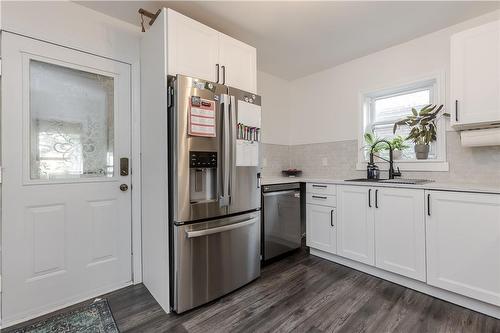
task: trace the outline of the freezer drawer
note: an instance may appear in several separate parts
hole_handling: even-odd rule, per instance
[[[180,313],[213,300],[230,292],[246,284],[260,276],[260,211],[216,220],[188,225],[174,227],[174,291],[173,310]]]

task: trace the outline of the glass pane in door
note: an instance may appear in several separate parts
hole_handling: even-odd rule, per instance
[[[30,78],[29,88],[30,96],[30,137],[31,153],[30,159],[31,179],[38,180],[51,180],[75,178],[106,177],[113,177],[114,115],[114,79],[110,77],[56,65],[34,60],[30,60],[29,74]]]

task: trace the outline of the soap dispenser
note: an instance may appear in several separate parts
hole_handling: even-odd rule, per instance
[[[367,166],[367,179],[379,179],[380,177],[380,171],[378,167],[375,163],[369,162]]]

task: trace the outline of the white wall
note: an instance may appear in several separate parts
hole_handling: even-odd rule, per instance
[[[438,71],[446,71],[446,102],[448,98],[450,55],[450,37],[453,33],[500,18],[500,10],[485,15],[419,38],[314,74],[291,82],[290,95],[293,99],[292,115],[290,123],[290,145],[340,141],[347,140],[357,140],[360,126],[359,92],[387,87]]]
[[[290,82],[258,70],[257,77],[258,94],[262,96],[262,142],[272,144],[281,144],[286,145],[290,144],[290,122],[291,118],[290,107]]]

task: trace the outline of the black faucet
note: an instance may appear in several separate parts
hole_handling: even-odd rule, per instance
[[[383,160],[387,162],[389,162],[389,179],[393,179],[396,177],[401,177],[401,173],[398,166],[398,171],[395,171],[394,168],[393,153],[393,149],[390,142],[386,140],[382,139],[380,139],[375,142],[372,146],[370,152],[370,163],[374,165],[374,156],[376,156]],[[388,145],[389,149],[389,160],[388,160],[377,155],[374,155],[373,152],[374,148],[380,143],[385,143]]]

